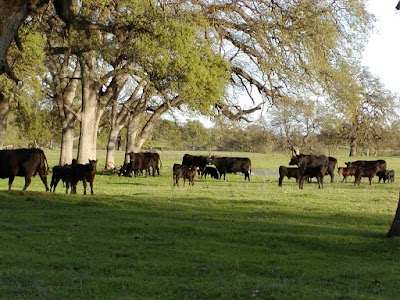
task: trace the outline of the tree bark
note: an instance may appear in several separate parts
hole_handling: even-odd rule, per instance
[[[55,100],[57,104],[62,130],[61,145],[59,163],[60,166],[72,163],[73,155],[73,143],[75,135],[74,128],[76,117],[72,111],[73,102],[75,97],[79,79],[78,78],[80,74],[80,66],[77,62],[71,79],[68,78],[69,59],[65,57],[64,62],[59,67],[58,73],[52,75],[58,79],[53,81],[57,84],[53,88],[56,92]]]
[[[0,93],[0,147],[1,149],[4,145],[4,141],[7,129],[7,125],[9,110],[9,97],[5,96],[1,91]]]
[[[25,19],[28,15],[27,0],[16,0],[12,1],[6,0],[0,0],[0,6],[2,11],[0,14],[0,75],[5,73],[12,79],[17,82],[19,81],[15,76],[12,71],[9,67],[7,63],[7,52],[10,45],[17,33],[20,26]]]
[[[355,156],[357,155],[357,151],[356,138],[357,137],[353,136],[350,139],[350,151],[349,155],[350,157]]]
[[[143,144],[146,140],[141,137],[141,131],[140,124],[143,119],[145,115],[145,111],[141,111],[143,112],[131,116],[127,127],[127,135],[126,150],[126,154],[130,153],[131,152],[140,152]],[[125,163],[129,163],[128,155],[125,155]]]
[[[396,236],[400,236],[400,192],[399,194],[399,199],[398,206],[396,211],[395,216],[390,229],[386,236],[388,238],[390,238]]]
[[[97,110],[97,89],[95,86],[94,70],[95,60],[93,52],[88,52],[81,55],[80,59],[82,90],[82,105],[80,117],[80,131],[77,162],[83,164],[87,164],[89,159],[96,159],[97,129],[98,129]]]

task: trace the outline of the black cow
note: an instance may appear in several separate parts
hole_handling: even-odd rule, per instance
[[[354,185],[358,184],[359,186],[362,177],[368,177],[370,186],[372,183],[372,178],[380,171],[382,171],[379,166],[380,165],[376,165],[373,167],[359,167],[356,169]]]
[[[177,164],[173,164],[173,182],[174,186],[179,186],[179,179],[183,177],[184,182],[184,186],[187,178],[189,181],[189,185],[194,185],[194,178],[196,174],[196,167]]]
[[[63,165],[65,166],[54,166],[52,170],[52,177],[50,185],[50,193],[51,191],[55,192],[56,187],[59,181],[62,180],[66,187],[66,193],[68,193],[68,190],[71,184],[72,172],[72,170],[71,165],[67,164]]]
[[[87,182],[89,182],[91,190],[91,194],[93,195],[93,185],[95,174],[96,174],[97,160],[89,160],[89,164],[79,164],[73,161],[72,165],[71,166],[71,175],[72,173],[71,180],[71,192],[72,194],[76,194],[76,187],[78,182],[81,181],[83,182],[84,192],[84,194],[86,194]]]
[[[204,177],[206,180],[206,176],[209,175],[212,177],[210,178],[219,179],[219,174],[216,168],[217,167],[210,166],[206,166],[204,171],[201,176],[201,177],[205,176]]]
[[[185,154],[182,159],[182,165],[191,166],[197,167],[199,170],[199,175],[204,173],[206,166],[209,162],[209,157],[205,156],[199,156],[187,154]]]
[[[356,160],[358,161],[348,162],[345,163],[347,167],[356,167],[369,168],[373,168],[376,166],[378,166],[379,167],[381,171],[385,171],[387,165],[385,160],[370,160],[372,161],[364,160]]]
[[[328,163],[327,174],[330,175],[332,184],[334,181],[334,177],[337,161],[337,159],[329,156],[328,159]],[[299,165],[299,161],[302,157],[306,156],[310,156],[308,155],[303,154],[299,154],[297,155],[292,157],[289,163],[289,165]],[[319,157],[327,157],[324,155],[315,155],[315,159],[319,159]]]
[[[323,187],[323,179],[328,171],[329,165],[329,158],[325,155],[311,155],[299,154],[292,157],[288,165],[298,165],[300,170],[299,178],[298,183],[300,188],[302,188],[305,179],[315,177],[317,178],[319,188]],[[323,175],[321,172],[324,172]],[[317,173],[319,172],[322,174]]]
[[[26,190],[31,182],[31,177],[36,175],[38,173],[47,191],[49,191],[47,180],[47,174],[48,166],[46,157],[42,149],[31,148],[33,149],[22,149],[4,150],[0,150],[0,178],[4,179],[9,177],[9,191],[16,176],[25,177],[25,184],[22,190]]]
[[[299,168],[297,167],[290,167],[280,166],[279,168],[279,172],[280,178],[279,176],[278,186],[282,187],[282,182],[284,177],[286,176],[288,179],[293,178],[297,179],[296,180],[296,184],[298,182],[299,174]]]
[[[140,152],[136,153],[134,152],[129,153],[130,159],[130,164],[127,169],[128,174],[133,172],[136,176],[144,170],[146,171],[146,177],[150,174],[154,177],[156,172],[159,176],[161,162],[159,154],[155,152]]]
[[[305,180],[308,178],[313,178],[313,177],[317,178],[318,186],[319,188],[323,187],[323,179],[326,174],[328,169],[328,165],[324,165],[326,166],[317,166],[305,167],[307,168],[301,170],[300,173],[299,177],[298,182],[299,189],[303,189],[303,185]]]
[[[380,183],[382,179],[383,179],[384,184],[388,179],[388,183],[393,182],[394,182],[394,178],[395,174],[394,170],[388,170],[390,171],[385,170],[387,171],[381,171],[377,172],[376,176],[377,175],[379,179],[378,183]]]
[[[240,157],[216,157],[212,156],[211,158],[210,156],[210,164],[211,164],[215,165],[220,175],[220,180],[223,174],[224,178],[225,181],[226,173],[235,173],[240,172],[245,174],[245,181],[247,178],[250,182],[251,162],[252,161],[248,158]]]

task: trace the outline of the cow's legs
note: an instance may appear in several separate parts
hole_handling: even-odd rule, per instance
[[[9,190],[11,190],[11,187],[14,180],[15,176],[10,176],[9,179]]]
[[[90,183],[91,193],[92,196],[94,194],[93,189],[93,181],[88,182]]]
[[[41,179],[41,180],[45,186],[46,190],[46,192],[49,191],[49,186],[48,188],[47,180],[46,171],[43,172],[39,171],[39,175]]]
[[[55,192],[56,186],[57,186],[60,179],[58,178],[54,178],[53,176],[50,186],[50,191],[51,191]]]
[[[83,179],[84,195],[85,194],[86,194],[87,183],[86,179]]]
[[[245,174],[245,181],[247,177],[248,181],[250,181],[250,175],[248,171],[246,171]]]
[[[29,185],[30,185],[31,181],[31,176],[29,175],[25,175],[25,184],[23,188],[23,190],[26,190]]]
[[[278,186],[281,187],[282,185],[282,183],[284,176],[280,176],[278,182]]]

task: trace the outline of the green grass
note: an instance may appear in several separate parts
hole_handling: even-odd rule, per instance
[[[22,192],[23,178],[16,178],[11,192],[7,192],[7,180],[0,180],[0,299],[250,299],[395,299],[399,296],[400,263],[398,258],[400,247],[400,238],[386,239],[398,203],[398,184],[377,184],[375,179],[371,187],[364,178],[359,186],[326,180],[325,188],[320,191],[315,183],[305,185],[303,190],[298,189],[293,180],[283,180],[283,187],[279,188],[277,172],[279,165],[288,165],[289,157],[283,154],[239,154],[225,153],[221,155],[249,156],[252,160],[254,172],[267,170],[266,175],[251,175],[251,182],[245,182],[243,175],[227,174],[227,181],[197,179],[194,186],[172,186],[171,165],[180,161],[184,152],[167,152],[161,154],[163,164],[161,177],[126,178],[115,175],[96,175],[94,187],[95,195],[82,195],[82,185],[78,185],[78,195],[65,195],[60,183],[55,194],[46,193],[38,176],[33,179],[28,191]],[[387,157],[388,167],[400,174],[398,157]],[[51,167],[58,161],[57,151],[45,151]],[[338,155],[340,166],[349,158]],[[99,151],[100,167],[104,153]],[[119,153],[120,162],[124,154]]]

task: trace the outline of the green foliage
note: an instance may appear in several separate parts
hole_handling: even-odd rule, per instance
[[[162,152],[163,165],[160,177],[150,178],[141,177],[131,178],[97,174],[95,180],[95,195],[82,195],[82,186],[79,182],[78,195],[65,195],[60,185],[55,194],[45,193],[39,178],[34,178],[28,192],[22,192],[23,178],[16,178],[13,192],[6,192],[7,180],[0,180],[0,228],[2,235],[0,269],[0,292],[3,298],[12,299],[22,298],[127,299],[155,298],[170,299],[196,298],[205,299],[312,299],[316,297],[324,299],[395,299],[398,294],[399,263],[397,259],[400,239],[385,239],[396,209],[398,198],[398,186],[394,184],[376,184],[370,186],[363,180],[360,186],[354,187],[352,183],[326,183],[324,189],[319,190],[315,183],[305,185],[304,190],[298,190],[294,180],[284,179],[283,187],[277,187],[277,170],[279,165],[287,165],[290,155],[280,153],[257,154],[249,153],[217,153],[221,155],[248,156],[253,160],[253,172],[250,182],[245,182],[242,175],[228,174],[227,181],[196,179],[194,187],[172,187],[171,165],[182,160],[183,152]],[[57,151],[45,151],[51,166],[57,163]],[[399,173],[399,158],[385,158],[390,166]],[[335,154],[341,166],[348,157]],[[97,157],[104,157],[103,151]]]

